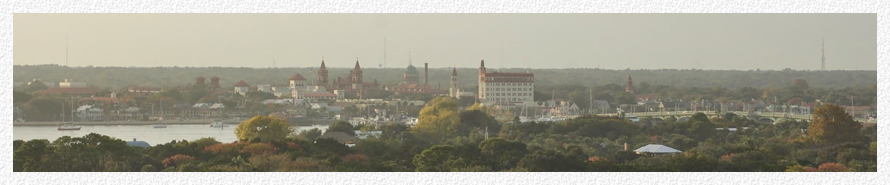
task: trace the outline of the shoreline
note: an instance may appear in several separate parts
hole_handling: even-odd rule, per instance
[[[159,121],[109,121],[105,122],[101,121],[89,121],[87,122],[71,122],[75,125],[86,126],[115,126],[119,125],[128,126],[155,125]],[[200,125],[205,124],[209,125],[213,120],[185,120],[181,121],[177,120],[169,120],[163,122],[167,125]],[[13,122],[12,126],[57,126],[63,122]],[[319,125],[329,125],[335,120],[311,120],[301,123],[290,123],[290,125],[300,126]],[[231,125],[238,125],[242,122],[247,120],[234,121],[236,120],[223,120],[224,124]]]

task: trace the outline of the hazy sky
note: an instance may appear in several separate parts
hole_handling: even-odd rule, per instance
[[[431,67],[478,67],[480,60],[485,59],[489,68],[534,68],[679,69],[785,69],[815,70],[820,68],[822,38],[825,38],[826,69],[876,70],[876,14],[14,14],[14,65],[51,64],[66,64],[66,35],[68,42],[68,63],[72,66],[163,66],[286,67],[317,67],[324,56],[327,67],[353,67],[357,57],[363,67],[377,67],[384,63],[384,37],[386,37],[386,64],[388,68],[403,68],[408,65],[409,51],[416,67],[427,61]]]

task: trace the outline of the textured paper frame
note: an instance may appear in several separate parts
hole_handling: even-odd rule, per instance
[[[12,173],[12,115],[13,13],[297,13],[404,13],[413,12],[436,13],[641,13],[817,13],[877,13],[878,113],[885,116],[889,107],[882,101],[887,99],[887,72],[890,68],[887,62],[888,41],[887,37],[889,4],[885,1],[869,0],[838,1],[768,0],[735,1],[731,0],[701,1],[677,1],[665,0],[643,1],[601,1],[597,2],[544,0],[536,1],[507,1],[503,0],[483,1],[461,0],[439,1],[331,1],[312,0],[300,1],[265,1],[259,0],[237,1],[232,0],[206,1],[165,0],[161,1],[120,1],[108,0],[62,1],[42,0],[30,1],[15,0],[4,3],[0,28],[2,41],[0,59],[4,83],[0,83],[2,99],[2,115],[6,117],[0,126],[0,137],[6,144],[0,145],[0,169],[3,173],[0,184],[531,184],[773,184],[888,184],[887,161],[885,143],[879,143],[878,173],[621,173],[408,173]],[[887,128],[878,127],[878,140],[886,141]],[[879,123],[887,118],[879,115]]]

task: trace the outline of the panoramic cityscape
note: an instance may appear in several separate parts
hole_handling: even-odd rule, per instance
[[[278,15],[134,14],[16,14],[15,27],[17,45],[13,68],[13,172],[525,172],[877,172],[877,77],[874,14],[700,14],[567,14],[561,15],[491,14],[385,14],[370,16],[355,14]]]

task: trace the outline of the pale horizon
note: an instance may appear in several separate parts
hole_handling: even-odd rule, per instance
[[[409,52],[415,67],[430,62],[430,68],[477,68],[480,60],[485,60],[487,68],[524,68],[543,69],[582,68],[624,69],[781,70],[787,68],[795,70],[820,70],[823,37],[825,41],[826,70],[877,70],[877,14],[14,14],[14,65],[65,64],[67,35],[68,65],[73,67],[92,66],[131,67],[238,67],[261,68],[318,67],[323,57],[328,67],[352,68],[358,58],[363,68],[380,68],[384,63],[384,38],[386,38],[386,68],[405,68],[409,62]]]

